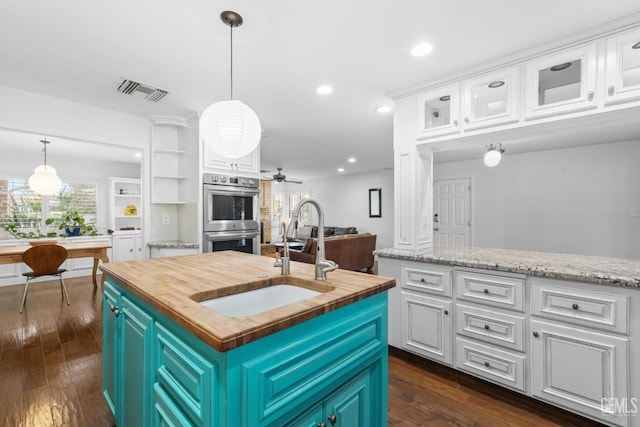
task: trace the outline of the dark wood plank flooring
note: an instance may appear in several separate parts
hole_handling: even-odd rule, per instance
[[[23,285],[0,287],[0,427],[87,426],[91,427],[114,426],[115,422],[101,394],[102,358],[101,291],[93,289],[90,278],[66,279],[71,305],[63,304],[57,280],[32,285],[23,315],[18,314]],[[582,426],[599,425],[582,418],[439,365],[391,348],[389,360],[389,426]]]

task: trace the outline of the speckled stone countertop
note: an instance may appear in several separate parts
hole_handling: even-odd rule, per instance
[[[409,260],[464,267],[477,268],[545,277],[633,287],[640,287],[640,260],[578,255],[489,248],[468,247],[463,249],[441,248],[435,248],[432,255],[417,252],[395,249],[386,249],[376,250],[373,254],[381,257]]]
[[[180,241],[174,240],[176,241],[160,241],[148,242],[146,246],[157,248],[199,248],[199,243]]]

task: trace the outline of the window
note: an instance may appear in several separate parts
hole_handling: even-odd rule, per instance
[[[289,203],[288,208],[289,216],[291,216],[296,205],[303,199],[310,196],[307,194],[297,194],[293,195],[289,195]],[[299,223],[304,224],[309,224],[311,220],[310,210],[310,206],[307,204],[302,207],[298,220]]]
[[[45,228],[44,221],[50,217],[58,218],[69,212],[77,211],[80,215],[84,217],[87,224],[95,224],[97,220],[97,183],[63,183],[61,190],[56,195],[42,196],[29,189],[27,181],[7,179],[9,180],[0,180],[0,227],[10,224],[16,224],[21,228]]]

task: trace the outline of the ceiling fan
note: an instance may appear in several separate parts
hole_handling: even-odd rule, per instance
[[[282,174],[282,167],[277,167],[278,173],[273,175],[272,178],[265,178],[263,179],[279,182],[277,183],[283,182],[299,184],[302,184],[302,181],[295,179],[287,179],[286,175]]]

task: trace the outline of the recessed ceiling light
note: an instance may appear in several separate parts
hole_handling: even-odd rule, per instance
[[[142,153],[137,152],[133,154],[135,155],[134,156],[139,158],[142,157]]]
[[[338,168],[337,171],[340,172],[344,172],[344,168]]]
[[[376,112],[381,113],[387,113],[391,111],[391,108],[392,107],[384,105],[386,106],[380,106],[375,109]]]
[[[410,52],[412,56],[419,57],[424,56],[428,54],[433,50],[433,46],[429,44],[425,43],[421,44],[418,44],[413,47]]]
[[[329,94],[333,92],[333,88],[327,85],[323,85],[321,86],[320,86],[316,89],[317,93],[322,94]]]
[[[348,157],[348,162],[350,163],[354,163],[356,162],[356,158],[352,157],[350,157],[349,159]]]

